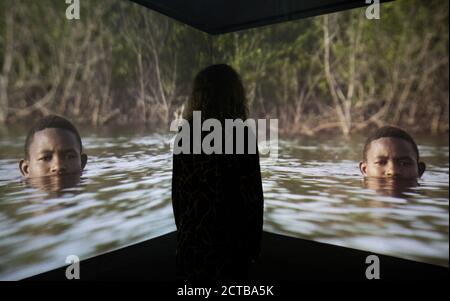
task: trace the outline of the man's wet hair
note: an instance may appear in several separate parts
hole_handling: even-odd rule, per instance
[[[72,132],[75,136],[80,146],[80,153],[82,150],[82,143],[81,138],[78,131],[74,125],[68,120],[60,116],[54,115],[49,115],[39,120],[36,124],[33,125],[28,132],[25,143],[24,152],[25,150],[25,158],[29,160],[29,148],[33,141],[35,133],[48,128],[53,128],[66,130]]]
[[[383,138],[395,138],[402,139],[408,142],[412,145],[415,152],[417,156],[417,161],[419,161],[419,153],[417,145],[413,138],[405,131],[397,127],[391,126],[385,126],[378,129],[372,133],[370,135],[367,139],[365,143],[363,153],[363,157],[364,161],[367,161],[367,153],[370,147],[371,142],[378,139]]]

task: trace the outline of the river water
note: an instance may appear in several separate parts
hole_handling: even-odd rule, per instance
[[[89,160],[86,168],[77,185],[55,192],[45,188],[60,184],[51,182],[30,185],[21,178],[18,168],[18,160],[22,157],[25,131],[18,129],[4,129],[0,133],[0,280],[14,280],[23,278],[65,265],[66,257],[73,254],[84,259],[168,233],[175,230],[171,204],[171,175],[172,157],[169,145],[173,135],[168,133],[150,133],[145,131],[95,130],[82,131],[83,141]],[[394,192],[387,186],[363,183],[358,166],[365,137],[357,136],[346,139],[336,136],[309,138],[279,138],[279,156],[276,162],[261,158],[261,166],[265,203],[265,230],[294,237],[309,239],[448,267],[449,247],[449,156],[448,137],[417,137],[422,158],[427,164],[427,170],[417,186]]]

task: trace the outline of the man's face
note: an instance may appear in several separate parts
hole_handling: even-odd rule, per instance
[[[366,161],[360,163],[360,169],[362,174],[366,177],[390,178],[409,179],[416,179],[422,175],[425,169],[425,163],[417,163],[417,155],[411,143],[402,139],[398,138],[384,137],[371,142],[367,154]]]
[[[35,133],[31,144],[29,147],[29,158],[20,162],[20,168],[23,175],[27,178],[50,176],[57,176],[81,173],[87,161],[87,156],[81,153],[80,146],[75,134],[67,130],[55,128],[48,128]]]

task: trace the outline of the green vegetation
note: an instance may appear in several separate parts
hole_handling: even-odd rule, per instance
[[[54,0],[27,1],[0,0],[0,124],[12,124],[36,118],[49,113],[61,114],[79,123],[100,126],[111,124],[140,124],[167,129],[171,120],[181,112],[195,74],[208,64],[225,62],[235,67],[244,79],[252,117],[279,118],[281,133],[311,135],[325,131],[337,131],[347,134],[386,124],[396,124],[409,130],[436,133],[448,132],[449,93],[448,84],[448,1],[401,0],[381,5],[381,20],[366,20],[363,8],[218,36],[210,36],[128,1],[118,0],[81,1],[81,19],[69,21],[65,17],[66,3]]]

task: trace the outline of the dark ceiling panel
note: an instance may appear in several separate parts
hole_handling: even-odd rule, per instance
[[[363,0],[131,0],[200,30],[212,34],[220,34],[285,21],[309,17],[369,5]]]

